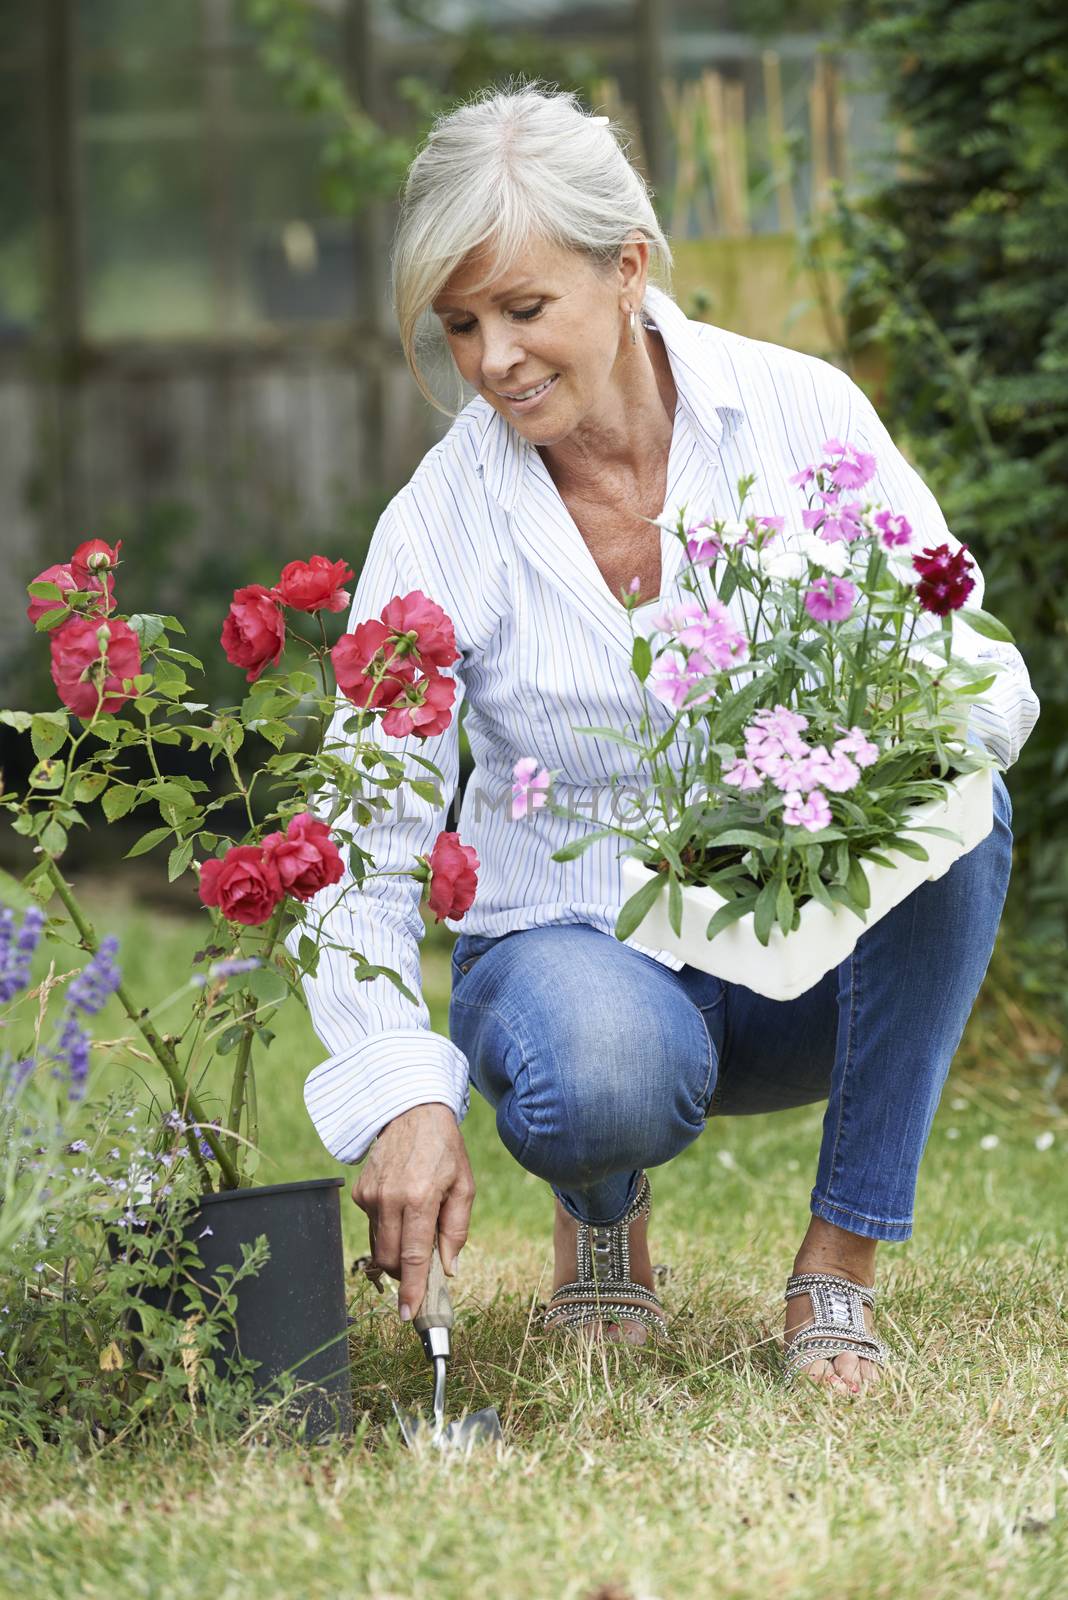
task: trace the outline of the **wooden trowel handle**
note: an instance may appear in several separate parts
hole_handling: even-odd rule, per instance
[[[431,1256],[425,1295],[413,1322],[414,1329],[421,1334],[432,1328],[452,1329],[453,1323],[453,1308],[436,1243]]]

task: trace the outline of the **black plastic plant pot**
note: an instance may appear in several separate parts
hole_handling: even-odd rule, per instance
[[[241,1279],[233,1288],[236,1304],[233,1330],[226,1329],[215,1355],[216,1370],[225,1377],[227,1362],[237,1355],[258,1364],[253,1376],[258,1400],[272,1399],[279,1381],[287,1371],[300,1385],[314,1385],[291,1398],[286,1414],[310,1441],[326,1434],[350,1435],[353,1425],[339,1191],[342,1178],[329,1178],[218,1192],[201,1196],[182,1227],[185,1238],[195,1243],[203,1265],[190,1274],[210,1303],[214,1276],[225,1268],[241,1267],[243,1243],[250,1246],[262,1234],[268,1239],[270,1257],[256,1274]],[[146,1303],[184,1315],[188,1304],[183,1291],[161,1285],[141,1287],[139,1294]],[[109,1244],[113,1257],[135,1241],[142,1229],[134,1228],[123,1234],[110,1234]],[[145,1233],[153,1229],[148,1212]]]

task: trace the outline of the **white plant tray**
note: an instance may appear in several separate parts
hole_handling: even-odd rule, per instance
[[[992,769],[987,768],[954,780],[945,799],[914,807],[908,833],[923,823],[945,828],[959,835],[960,842],[925,833],[915,835],[930,857],[924,862],[890,849],[881,852],[898,864],[891,868],[867,862],[863,866],[870,885],[871,903],[865,924],[844,906],[831,910],[811,898],[801,909],[799,926],[788,936],[774,925],[766,948],[756,940],[752,911],[709,941],[704,934],[709,920],[725,899],[710,887],[683,886],[682,934],[676,937],[669,923],[666,892],[659,897],[634,934],[644,947],[666,951],[697,969],[744,986],[773,1000],[790,1000],[814,986],[823,975],[848,957],[863,933],[925,881],[936,880],[988,835],[993,827]],[[653,876],[652,870],[632,858],[623,858],[623,898],[627,900]]]

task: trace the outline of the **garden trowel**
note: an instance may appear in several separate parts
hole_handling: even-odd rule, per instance
[[[413,1413],[402,1411],[394,1400],[393,1407],[405,1441],[412,1449],[427,1444],[437,1448],[466,1451],[474,1444],[501,1440],[503,1436],[499,1416],[495,1409],[487,1408],[447,1424],[444,1419],[446,1370],[451,1351],[450,1332],[453,1325],[453,1309],[436,1245],[431,1258],[425,1295],[413,1323],[434,1370],[433,1420]]]

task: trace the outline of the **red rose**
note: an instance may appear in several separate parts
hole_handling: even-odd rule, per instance
[[[51,674],[60,699],[70,710],[83,719],[91,718],[98,708],[109,713],[134,696],[135,690],[123,690],[123,680],[134,679],[141,671],[140,641],[126,623],[118,619],[106,621],[72,616],[67,622],[50,635]],[[106,635],[102,646],[100,634]]]
[[[402,646],[401,655],[414,654],[418,665],[425,667],[443,668],[458,659],[453,624],[441,607],[418,590],[390,600],[380,614],[382,621],[399,638],[409,633],[416,633],[415,641]]]
[[[267,921],[284,894],[277,871],[260,846],[235,846],[230,849],[222,860],[210,859],[204,862],[200,870],[199,893],[202,903],[208,906],[217,906],[228,920],[255,927]]]
[[[277,664],[285,645],[285,625],[280,606],[268,589],[261,585],[253,584],[235,591],[221,634],[221,642],[228,660],[234,665],[246,669],[247,682],[254,683],[266,668]]]
[[[456,689],[455,680],[434,673],[415,680],[392,705],[381,721],[382,731],[394,737],[404,737],[411,734],[423,739],[440,734],[449,726]]]
[[[35,624],[40,617],[48,611],[62,607],[70,594],[78,592],[94,592],[97,597],[85,615],[102,615],[109,609],[113,596],[113,580],[108,576],[101,578],[94,576],[82,578],[73,569],[72,563],[52,565],[37,575],[33,582],[52,582],[60,589],[62,598],[49,600],[39,597],[31,597],[26,614],[31,623]]]
[[[102,540],[96,539],[81,543],[75,551],[70,563],[73,574],[79,580],[78,587],[82,589],[90,588],[92,579],[100,579],[103,575],[113,571],[119,563],[120,540],[112,547]]]
[[[916,590],[922,609],[942,617],[963,606],[968,596],[975,587],[975,580],[967,575],[975,565],[967,557],[967,547],[963,546],[951,556],[947,543],[935,548],[927,548],[919,555],[913,556],[913,568],[922,575]]]
[[[414,663],[395,656],[389,629],[380,621],[368,621],[358,625],[354,632],[343,634],[330,652],[337,683],[342,692],[361,709],[375,708],[391,704],[408,684],[414,680],[416,671]],[[384,667],[388,669],[376,684],[374,675]]]
[[[441,832],[428,858],[431,876],[428,904],[439,922],[446,918],[459,919],[470,907],[476,895],[479,859],[473,847],[462,845],[457,832]]]
[[[345,561],[331,561],[322,555],[313,555],[308,562],[296,560],[285,565],[273,593],[282,604],[296,610],[313,613],[323,609],[333,612],[341,611],[349,604],[350,596],[342,586],[355,576]]]
[[[263,840],[264,855],[277,874],[284,892],[301,900],[307,900],[325,886],[338,882],[344,873],[344,864],[327,826],[306,811],[290,819],[285,836],[275,832]]]

